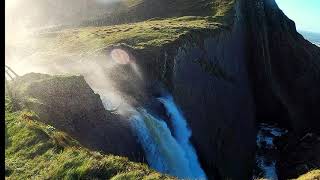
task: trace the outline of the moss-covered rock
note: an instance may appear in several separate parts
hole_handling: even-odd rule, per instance
[[[26,108],[35,112],[39,117],[40,121],[50,125],[67,133],[79,141],[84,146],[92,149],[115,154],[125,156],[137,161],[143,160],[143,155],[130,126],[128,121],[123,119],[117,115],[105,110],[99,95],[95,93],[86,82],[83,76],[54,76],[43,74],[31,73],[17,78],[10,83],[15,99],[19,100],[22,107]]]
[[[5,120],[6,134],[5,138],[8,140],[5,151],[5,173],[6,179],[112,179],[121,179],[121,177],[129,177],[132,179],[174,179],[168,176],[157,173],[143,164],[130,162],[127,158],[111,155],[104,154],[99,152],[91,151],[83,147],[75,140],[65,133],[60,131],[49,125],[39,122],[34,112],[24,110],[13,112],[7,108],[5,115]],[[9,100],[6,106],[10,104]]]

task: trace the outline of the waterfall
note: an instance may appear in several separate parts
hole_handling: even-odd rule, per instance
[[[189,161],[189,167],[193,172],[193,174],[199,177],[205,177],[205,174],[201,167],[199,162],[195,151],[191,143],[190,142],[191,132],[189,128],[188,127],[186,119],[184,117],[181,112],[176,105],[173,100],[173,97],[168,95],[168,96],[160,98],[159,97],[160,102],[162,102],[166,108],[167,112],[171,119],[173,126],[173,134],[176,139],[185,152],[185,157],[190,160]]]
[[[141,108],[131,116],[131,123],[137,135],[139,143],[141,144],[144,150],[147,161],[151,167],[161,172],[173,175],[179,178],[190,179],[206,179],[206,176],[203,170],[202,170],[198,161],[196,153],[189,140],[192,132],[187,128],[187,123],[180,111],[173,101],[171,95],[163,98],[159,98],[159,101],[164,104],[173,126],[173,132],[171,132],[164,120],[161,119],[147,112],[145,109]]]
[[[142,145],[145,152],[146,158],[150,166],[155,169],[161,172],[170,174],[175,176],[184,178],[192,176],[188,166],[187,167],[188,161],[183,155],[184,151],[173,137],[168,127],[164,121],[156,119],[155,117],[149,114],[148,114],[144,109],[140,111],[140,115],[135,115],[133,121],[135,129],[136,128],[139,141]]]

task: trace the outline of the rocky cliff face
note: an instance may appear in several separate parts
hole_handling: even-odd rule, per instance
[[[42,74],[30,73],[16,79],[12,84],[15,96],[22,97],[24,106],[34,111],[39,115],[39,119],[67,133],[77,140],[83,145],[91,149],[128,157],[133,160],[140,160],[144,157],[140,152],[140,148],[137,144],[131,129],[126,120],[122,119],[117,115],[105,110],[102,103],[99,95],[94,93],[82,76],[53,76]]]
[[[194,32],[182,38],[174,45],[169,46],[163,49],[159,54],[152,56],[147,56],[147,60],[143,60],[146,56],[144,55],[138,58],[150,82],[159,80],[170,90],[185,116],[192,131],[192,140],[204,169],[210,179],[249,179],[251,175],[251,171],[254,159],[256,126],[255,125],[255,106],[248,74],[248,62],[246,50],[247,41],[246,36],[246,22],[241,11],[241,4],[237,3],[234,9],[234,19],[232,24],[224,29],[219,29],[208,32]],[[154,61],[149,61],[151,57]]]
[[[230,15],[234,21],[224,29],[205,33],[196,31],[178,40],[176,44],[165,48],[158,54],[148,55],[148,61],[142,65],[152,81],[152,77],[164,83],[174,95],[175,99],[182,109],[193,132],[193,141],[204,168],[209,178],[215,178],[249,179],[251,166],[253,159],[256,128],[255,124],[260,121],[271,122],[277,122],[299,134],[309,130],[318,131],[320,114],[316,109],[320,103],[319,48],[307,41],[296,31],[294,22],[286,17],[273,0],[239,0],[234,7],[234,13]],[[143,59],[143,55],[137,59]]]
[[[279,8],[274,0],[259,0],[251,1],[243,1],[247,17],[249,30],[248,33],[249,44],[248,48],[250,52],[249,65],[250,75],[254,89],[258,120],[275,121],[293,130],[298,133],[302,133],[311,129],[315,131],[319,131],[319,123],[320,113],[316,108],[320,103],[320,49],[304,39],[301,35],[297,33],[294,22],[287,18]]]
[[[189,121],[193,134],[193,141],[197,148],[200,157],[208,175],[211,177],[215,176],[224,179],[229,178],[236,179],[245,177],[249,179],[252,156],[255,148],[254,141],[255,134],[254,121],[254,104],[250,89],[247,71],[245,50],[244,48],[246,43],[245,34],[245,27],[240,16],[240,12],[237,12],[237,18],[231,30],[229,31],[220,32],[214,36],[205,38],[199,44],[195,45],[191,42],[178,49],[177,53],[172,60],[174,64],[172,68],[172,87],[176,100],[180,104],[185,115]],[[237,149],[237,154],[232,150]]]

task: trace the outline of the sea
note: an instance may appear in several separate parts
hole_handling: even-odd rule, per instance
[[[320,33],[313,32],[303,31],[299,31],[300,34],[304,36],[304,38],[316,45],[320,47]]]

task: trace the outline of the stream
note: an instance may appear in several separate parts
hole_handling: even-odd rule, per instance
[[[256,160],[256,165],[257,167],[254,172],[254,179],[257,179],[261,178],[269,180],[278,180],[277,170],[276,169],[277,157],[279,156],[279,152],[274,144],[274,139],[283,135],[287,133],[287,130],[283,129],[280,128],[275,125],[265,124],[266,123],[262,123],[259,125],[259,129],[256,140],[257,147]]]

